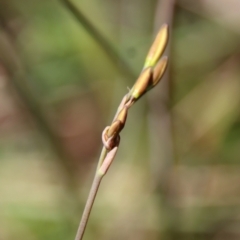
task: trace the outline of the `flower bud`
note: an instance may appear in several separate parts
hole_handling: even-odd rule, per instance
[[[156,86],[160,81],[165,72],[166,69],[168,64],[168,58],[167,56],[163,56],[165,57],[161,58],[159,62],[155,67],[153,71],[153,80],[152,87]]]
[[[126,121],[128,110],[127,106],[126,108],[125,106],[117,115],[116,120],[119,120],[122,124],[124,128],[124,126]]]
[[[119,120],[115,120],[111,125],[108,130],[107,133],[107,137],[109,138],[114,137],[122,130],[123,126],[123,125]]]
[[[168,41],[169,35],[168,25],[166,24],[164,24],[159,31],[148,53],[145,61],[144,68],[151,67],[155,66],[165,49]]]
[[[140,75],[136,82],[132,88],[129,93],[129,97],[136,100],[140,98],[147,90],[152,81],[153,74],[152,72],[152,68],[149,67],[149,68],[144,69]]]

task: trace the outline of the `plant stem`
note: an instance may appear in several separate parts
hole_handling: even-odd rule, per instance
[[[101,181],[103,177],[106,173],[111,164],[115,157],[118,147],[119,141],[117,145],[112,150],[108,151],[105,146],[103,146],[99,159],[95,174],[89,194],[87,200],[80,222],[75,239],[76,240],[82,240],[88,221],[91,212]],[[127,97],[128,96],[124,96],[118,108],[115,116],[113,120],[115,119],[117,114],[124,105],[126,101]]]
[[[85,207],[79,226],[75,239],[76,240],[82,240],[86,227],[91,211],[96,195],[98,191],[99,186],[103,177],[103,175],[97,174],[96,172],[96,174],[93,181],[92,186],[90,190],[89,194]]]
[[[98,163],[96,170],[96,174],[95,172],[96,175],[98,170],[99,169],[103,162],[107,154],[107,150],[104,146],[101,151],[101,152]]]
[[[150,66],[147,70],[147,75],[144,70],[140,75],[133,87],[123,98],[118,108],[111,125],[106,127],[102,133],[103,148],[99,160],[94,178],[87,201],[84,209],[75,240],[82,240],[95,199],[102,179],[105,174],[106,174],[116,155],[120,141],[120,136],[119,134],[124,127],[127,117],[128,109],[147,91],[151,88],[155,86],[154,82],[159,82],[164,73],[166,69],[167,63],[166,61],[165,67],[161,65],[161,75],[158,74],[159,68],[158,70],[159,63],[156,67],[157,61],[160,59],[161,55],[160,52],[157,56],[158,59],[154,60],[154,66],[150,65]],[[166,44],[168,38],[165,38]],[[165,58],[167,62],[167,58],[165,57]],[[168,32],[165,33],[168,34]]]
[[[102,179],[104,175],[104,174],[99,173],[98,170],[102,164],[107,154],[107,149],[104,147],[103,147],[100,155],[96,171],[92,184],[87,200],[82,216],[77,232],[75,239],[76,240],[82,240],[89,218],[97,193]]]

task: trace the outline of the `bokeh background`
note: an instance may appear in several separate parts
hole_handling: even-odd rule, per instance
[[[133,84],[141,69],[147,52],[157,31],[164,22],[170,25],[170,43],[165,53],[170,59],[169,67],[162,82],[131,108],[127,123],[121,135],[121,143],[118,155],[101,185],[85,236],[86,240],[98,239],[177,240],[231,240],[240,239],[240,107],[240,0],[234,0],[113,0],[0,0],[0,216],[0,240],[22,239],[29,240],[59,240],[74,239],[77,228],[93,177],[101,147],[101,133],[105,126],[110,123],[119,102]]]

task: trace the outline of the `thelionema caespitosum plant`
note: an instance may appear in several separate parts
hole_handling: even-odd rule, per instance
[[[76,236],[74,240],[82,240],[85,231],[92,207],[100,185],[101,181],[103,177],[107,172],[116,155],[120,142],[120,133],[124,127],[127,119],[128,111],[133,104],[138,100],[147,92],[158,84],[162,78],[166,70],[168,63],[168,57],[162,55],[168,43],[169,35],[168,25],[164,24],[159,31],[148,53],[142,70],[138,78],[133,86],[127,94],[123,98],[118,108],[114,118],[110,126],[108,126],[103,130],[102,134],[102,138],[103,146],[92,185],[82,216]]]

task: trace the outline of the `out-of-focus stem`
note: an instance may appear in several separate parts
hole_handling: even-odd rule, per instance
[[[69,161],[68,156],[61,145],[58,137],[52,128],[47,120],[43,110],[40,102],[36,98],[30,88],[28,84],[27,78],[25,72],[25,66],[21,58],[15,45],[15,42],[9,30],[5,26],[3,22],[1,22],[1,28],[3,31],[0,37],[1,47],[4,51],[4,55],[0,57],[9,75],[12,84],[24,103],[27,107],[29,111],[37,122],[38,126],[44,133],[47,137],[52,148],[61,162],[63,168],[66,173],[66,180],[71,182],[71,188],[74,188],[73,184],[72,173],[73,169]]]
[[[152,164],[152,168],[154,177],[155,186],[157,189],[159,184],[163,186],[165,182],[169,167],[172,164],[174,156],[173,151],[172,126],[172,118],[171,113],[169,109],[171,98],[171,81],[169,68],[172,66],[169,66],[161,83],[162,84],[158,91],[153,92],[149,97],[149,104],[151,110],[149,114],[149,126],[151,133],[151,145],[150,143],[151,150],[150,150],[152,158],[151,160]],[[154,27],[157,31],[161,25],[163,21],[169,24],[169,28],[171,28],[172,23],[175,0],[165,0],[163,1],[158,1],[156,9],[156,14]],[[167,47],[166,51],[166,55],[170,56],[170,50],[171,40]],[[161,159],[159,162],[159,157]],[[161,145],[159,148],[159,144]]]
[[[159,203],[161,210],[161,218],[164,219],[164,226],[160,226],[163,230],[163,232],[159,233],[161,239],[171,239],[170,237],[169,231],[174,231],[171,228],[175,219],[172,218],[172,208],[169,201],[170,194],[169,189],[169,179],[174,160],[174,145],[173,140],[172,117],[169,106],[170,107],[172,86],[170,72],[171,63],[169,66],[158,90],[149,95],[149,103],[150,111],[148,116],[149,118],[150,144],[151,166],[154,192],[159,198]],[[163,22],[167,23],[170,30],[172,27],[173,16],[174,12],[175,0],[159,0],[156,7],[154,27],[154,31],[157,31]],[[166,55],[169,56],[171,62],[170,50],[171,42],[170,40],[166,50]]]
[[[76,19],[89,33],[95,39],[108,55],[109,57],[112,61],[123,74],[129,78],[134,79],[136,76],[132,70],[120,54],[119,54],[111,43],[111,42],[107,40],[108,39],[102,35],[97,29],[88,19],[81,11],[81,10],[74,5],[70,0],[61,0],[64,5],[65,5],[67,9],[69,9]]]

